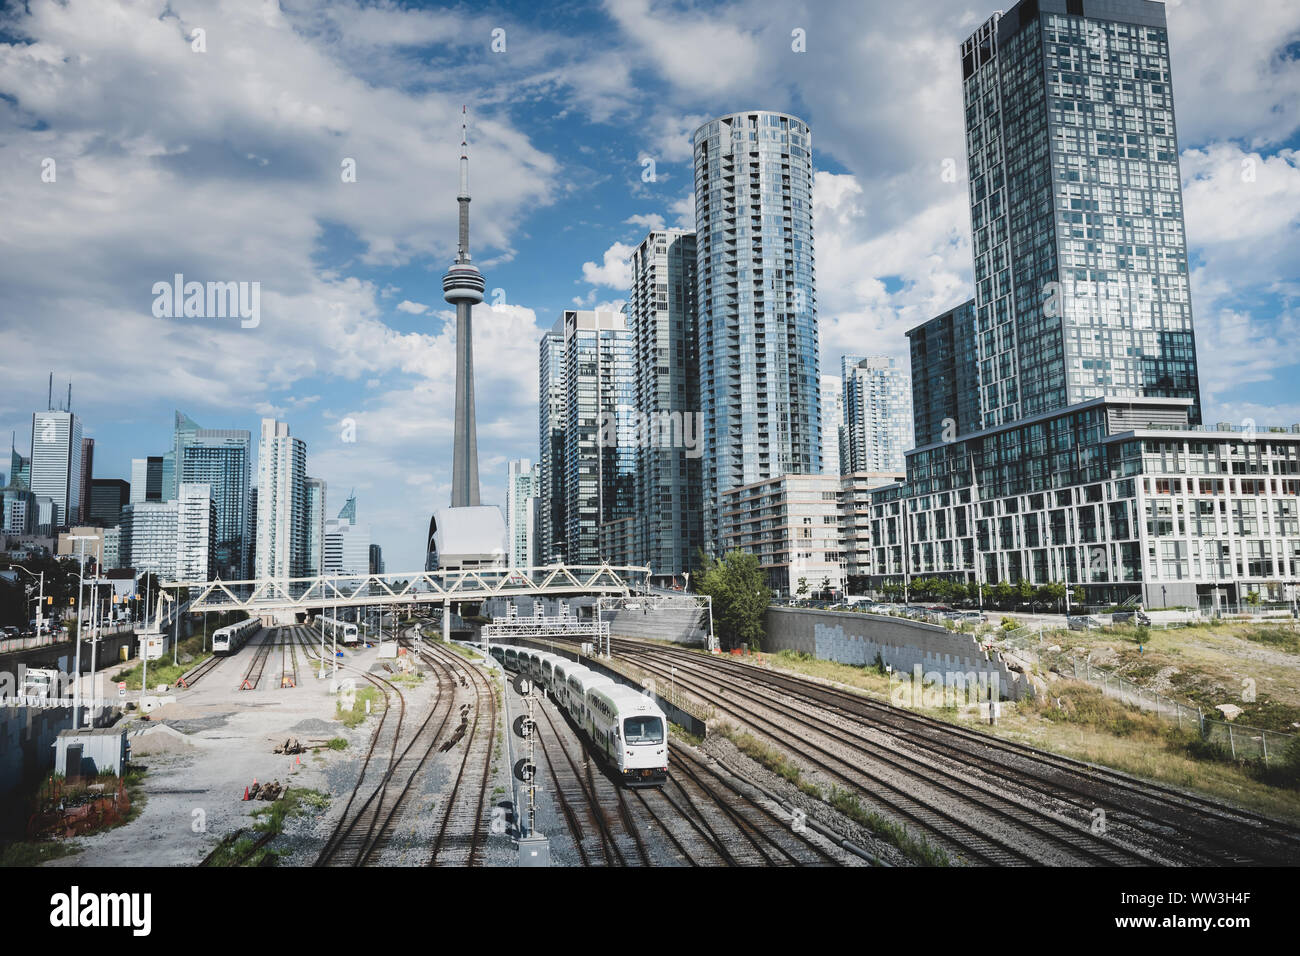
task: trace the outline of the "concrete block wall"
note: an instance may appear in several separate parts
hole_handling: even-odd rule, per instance
[[[940,626],[879,615],[798,609],[770,608],[766,615],[766,635],[763,645],[765,651],[773,652],[786,649],[807,653],[817,658],[858,666],[873,666],[878,658],[897,672],[912,674],[919,664],[923,674],[937,673],[944,676],[944,683],[952,683],[952,675],[975,674],[981,682],[996,680],[1000,698],[1018,698],[1026,692],[1027,683],[1008,668],[999,653],[986,654],[973,635],[951,632]]]
[[[612,636],[666,640],[680,643],[703,645],[707,639],[708,618],[706,609],[684,607],[666,608],[624,609],[603,612],[603,619],[609,622]]]
[[[71,707],[2,707],[0,711],[0,796],[10,796],[24,784],[46,773],[54,764],[54,744],[59,731],[72,727]]]

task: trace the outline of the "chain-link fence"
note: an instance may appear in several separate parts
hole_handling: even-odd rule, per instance
[[[1068,638],[1069,631],[1046,631],[1040,627],[1025,626],[1011,630],[991,629],[980,634],[981,641],[1008,650],[1028,663],[1055,669],[1060,673],[1096,686],[1106,695],[1174,722],[1182,729],[1196,729],[1205,741],[1222,747],[1236,759],[1258,759],[1266,764],[1280,760],[1285,750],[1296,739],[1295,735],[1237,724],[1208,716],[1202,708],[1146,688],[1062,649],[1056,638]]]

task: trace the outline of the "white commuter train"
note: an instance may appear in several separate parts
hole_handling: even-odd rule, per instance
[[[505,667],[519,671],[550,696],[569,716],[577,727],[588,736],[596,752],[618,771],[627,785],[661,785],[666,781],[669,763],[667,718],[652,698],[567,658],[530,648],[506,646],[498,656]]]
[[[218,656],[226,656],[237,653],[244,645],[250,636],[258,631],[261,625],[260,618],[251,617],[237,623],[220,628],[213,633],[212,639],[213,653]]]
[[[358,627],[355,622],[338,620],[322,615],[317,620],[322,625],[326,640],[332,640],[336,638],[339,643],[346,645],[352,645],[358,643]]]

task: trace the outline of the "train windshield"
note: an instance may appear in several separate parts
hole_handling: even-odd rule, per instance
[[[625,719],[624,724],[625,738],[628,744],[657,744],[663,742],[663,723],[659,717],[651,716],[633,717]]]

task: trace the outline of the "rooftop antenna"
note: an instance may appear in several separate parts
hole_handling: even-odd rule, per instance
[[[53,374],[51,370],[49,377],[49,382],[47,396],[47,410],[53,410],[52,399],[52,378]]]
[[[71,381],[69,381],[68,388],[67,402],[67,406],[64,410],[70,413],[71,409],[71,402],[72,386]]]

